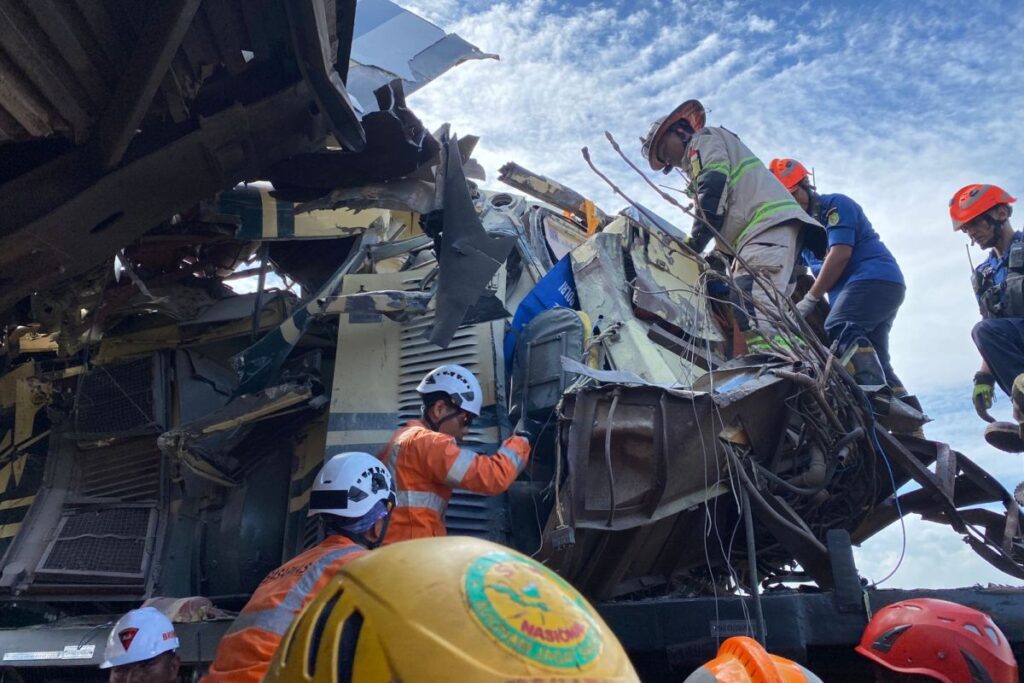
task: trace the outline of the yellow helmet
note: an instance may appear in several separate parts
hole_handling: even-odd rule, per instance
[[[348,563],[296,618],[277,650],[263,683],[379,683],[453,680],[468,683],[537,678],[577,681],[635,682],[640,681],[618,640],[585,599],[558,575],[522,554],[491,542],[467,537],[440,537],[407,541],[383,547]]]
[[[685,679],[684,683],[823,683],[817,676],[797,663],[782,657],[768,653],[756,640],[743,636],[728,638],[720,646],[716,658],[710,661]]]

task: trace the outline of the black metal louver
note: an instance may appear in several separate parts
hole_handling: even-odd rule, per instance
[[[80,441],[161,432],[165,429],[166,403],[163,392],[163,365],[157,353],[140,359],[114,364],[96,366],[81,378],[76,397],[71,430],[74,437]]]
[[[144,583],[156,530],[157,511],[147,506],[119,506],[104,508],[87,508],[68,512],[61,518],[55,538],[50,542],[37,567],[35,584],[46,583],[113,584],[128,586],[140,586]]]

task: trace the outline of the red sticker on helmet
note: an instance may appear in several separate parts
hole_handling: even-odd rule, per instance
[[[123,647],[126,651],[130,648],[130,646],[138,632],[138,628],[126,628],[118,633],[118,637]]]

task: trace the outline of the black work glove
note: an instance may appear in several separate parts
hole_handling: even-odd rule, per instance
[[[531,445],[535,444],[543,429],[544,423],[540,421],[529,418],[524,414],[520,419],[516,426],[514,434],[527,439]]]

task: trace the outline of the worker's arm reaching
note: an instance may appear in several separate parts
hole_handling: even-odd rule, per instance
[[[444,458],[433,458],[429,460],[430,474],[433,479],[450,487],[467,490],[487,495],[496,495],[505,491],[523,470],[529,458],[530,452],[530,445],[527,439],[521,436],[513,436],[506,439],[496,453],[492,455],[481,454],[467,448],[461,447],[451,438],[439,434],[436,438],[444,443]]]

